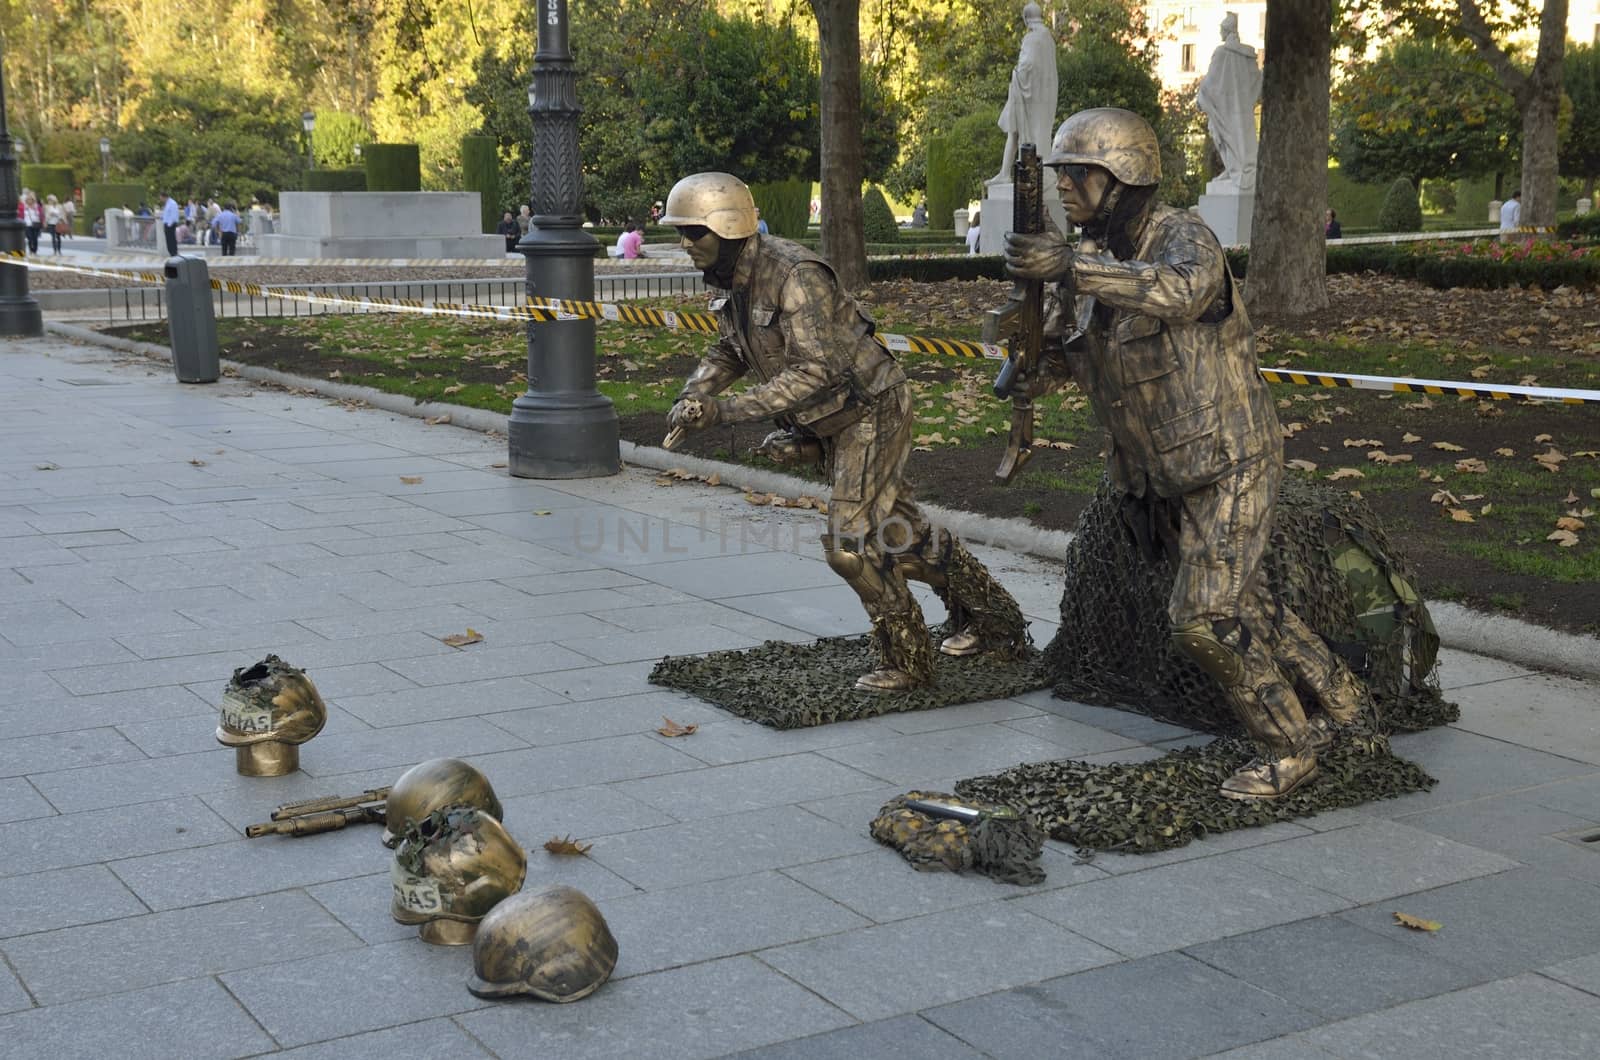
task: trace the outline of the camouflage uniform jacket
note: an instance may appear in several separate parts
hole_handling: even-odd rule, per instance
[[[1149,217],[1133,258],[1121,262],[1108,252],[1078,253],[1073,265],[1080,321],[1087,310],[1090,322],[1083,344],[1073,343],[1066,356],[1069,369],[1089,396],[1098,417],[1111,436],[1107,470],[1114,486],[1135,495],[1179,496],[1210,484],[1241,465],[1260,457],[1281,458],[1282,438],[1270,391],[1259,373],[1251,326],[1217,237],[1197,216],[1159,204]],[[1091,309],[1083,304],[1088,297],[1099,304]]]
[[[904,374],[893,358],[872,339],[874,323],[839,283],[828,263],[798,244],[775,236],[752,236],[736,262],[732,292],[711,302],[720,324],[720,336],[684,387],[683,394],[715,394],[749,371],[755,376],[755,384],[721,403],[724,422],[740,422],[771,417],[818,437],[829,437],[859,420],[878,397],[905,383]]]

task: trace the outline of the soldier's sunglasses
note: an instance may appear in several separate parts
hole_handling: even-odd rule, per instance
[[[1091,166],[1081,164],[1061,164],[1054,167],[1060,172],[1065,173],[1077,187],[1083,188]]]
[[[710,231],[707,226],[697,225],[675,226],[680,237],[691,242],[697,242],[706,236]]]

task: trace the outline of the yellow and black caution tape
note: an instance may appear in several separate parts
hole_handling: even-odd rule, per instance
[[[604,320],[714,334],[720,330],[716,316],[707,313],[665,310],[615,303],[562,299],[528,299],[525,304],[501,306],[368,296],[342,297],[243,282],[211,279],[211,289],[310,304],[504,321],[541,321]],[[1600,391],[1517,385],[1481,385],[1459,382],[1327,372],[1304,372],[1278,368],[1261,368],[1262,377],[1272,383],[1500,400],[1548,401],[1569,404],[1600,404]],[[1004,346],[959,339],[879,333],[873,339],[890,351],[1002,360],[1007,356]],[[137,279],[152,283],[165,283],[165,275],[147,272],[130,273],[18,260],[22,254],[0,255],[0,263],[23,264],[30,268]]]

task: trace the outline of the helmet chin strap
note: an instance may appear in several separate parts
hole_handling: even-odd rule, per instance
[[[747,242],[747,238],[731,239],[718,236],[719,244],[717,257],[709,267],[703,271],[703,278],[708,285],[723,290],[731,290],[735,268],[739,256]]]
[[[1113,178],[1103,194],[1092,218],[1083,225],[1084,232],[1102,244],[1114,211],[1125,190],[1126,186]]]

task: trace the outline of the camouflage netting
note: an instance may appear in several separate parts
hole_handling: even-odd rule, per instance
[[[824,638],[808,645],[770,641],[752,649],[714,652],[703,656],[666,657],[650,672],[650,682],[683,690],[733,713],[779,729],[807,727],[892,713],[914,711],[1007,697],[1048,686],[1048,681],[1039,668],[1040,653],[1030,650],[1014,660],[987,654],[954,658],[935,653],[935,685],[905,693],[879,694],[854,690],[855,679],[879,666],[878,654],[869,636]],[[948,634],[935,628],[935,641]]]
[[[917,871],[975,871],[1001,881],[1021,885],[1037,884],[1046,878],[1038,862],[1046,836],[1030,818],[1016,814],[1006,807],[959,799],[945,793],[913,791],[887,802],[873,821],[869,832],[876,841],[895,848]],[[910,801],[958,802],[984,813],[974,824],[938,816],[907,806]]]
[[[1203,747],[1178,749],[1152,761],[1095,765],[1068,760],[1020,765],[998,774],[963,780],[955,786],[962,799],[1004,804],[1033,819],[1050,837],[1088,849],[1141,853],[1181,846],[1206,835],[1277,822],[1430,788],[1436,782],[1419,767],[1389,754],[1387,739],[1373,734],[1348,735],[1319,757],[1320,775],[1285,797],[1270,801],[1244,802],[1220,796],[1219,784],[1254,757],[1252,745],[1243,737],[1222,737]]]
[[[1456,720],[1459,709],[1443,700],[1435,677],[1437,638],[1404,559],[1393,549],[1371,509],[1344,492],[1293,474],[1282,485],[1266,572],[1272,592],[1336,648],[1373,692],[1383,731],[1416,731]],[[1238,734],[1239,727],[1217,684],[1171,645],[1166,609],[1173,578],[1171,566],[1149,562],[1123,525],[1119,512],[1120,495],[1104,481],[1080,519],[1067,554],[1060,629],[1043,654],[1057,696],[1082,702],[1125,707],[1178,725],[1221,734]]]

